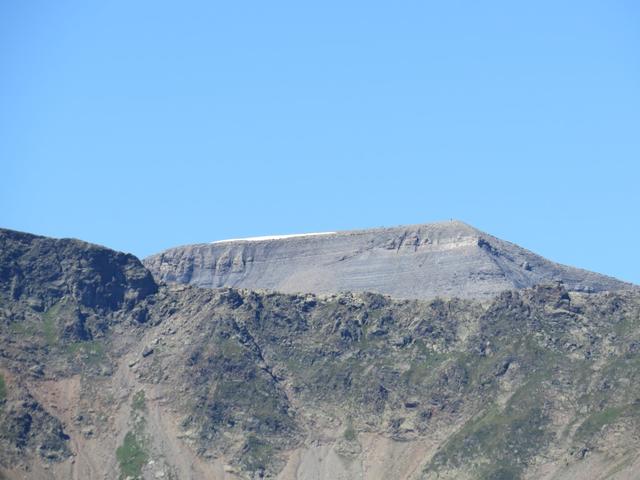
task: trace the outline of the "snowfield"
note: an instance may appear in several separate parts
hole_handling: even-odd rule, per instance
[[[326,235],[330,235],[338,232],[318,232],[316,233],[290,234],[286,235],[279,235],[265,236],[251,237],[231,239],[219,240],[211,242],[212,244],[232,242],[247,242],[258,241],[275,240],[291,238],[298,237],[304,237]]]

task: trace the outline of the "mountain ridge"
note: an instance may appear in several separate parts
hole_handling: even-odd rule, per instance
[[[504,292],[490,299],[399,300],[373,293],[289,294],[230,288],[199,288],[192,285],[156,284],[137,258],[76,240],[57,240],[0,230],[0,478],[37,480],[101,478],[213,480],[336,480],[528,479],[573,480],[580,478],[631,480],[640,466],[640,362],[640,295],[637,290],[592,293],[568,291],[560,282]]]
[[[640,297],[638,289],[594,293],[569,291],[562,282],[504,291],[490,299],[395,299],[375,293],[291,294],[231,288],[199,288],[193,285],[157,284],[136,257],[77,240],[55,240],[0,229],[0,478],[12,480],[90,479],[94,478],[216,480],[387,480],[508,480],[633,480],[640,466]]]
[[[382,228],[294,235],[286,238],[266,238],[236,239],[175,247],[142,259],[145,265],[159,282],[189,283],[204,287],[220,287],[259,288],[290,293],[309,292],[321,294],[345,291],[367,291],[390,295],[395,298],[433,298],[437,296],[473,298],[489,298],[504,290],[529,287],[554,281],[563,281],[571,291],[601,291],[631,288],[636,286],[608,276],[552,262],[528,250],[493,236],[460,221],[434,223]]]

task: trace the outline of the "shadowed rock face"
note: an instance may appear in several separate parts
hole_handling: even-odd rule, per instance
[[[491,300],[455,299],[409,300],[369,293],[289,294],[228,288],[210,289],[176,284],[158,285],[135,257],[74,240],[57,240],[0,230],[0,479],[16,480],[83,479],[88,478],[218,480],[326,480],[539,479],[543,480],[636,479],[640,466],[640,294],[637,290],[597,293],[567,291],[572,271],[586,278],[606,278],[567,268],[565,282],[502,292]],[[522,250],[488,236],[462,235],[451,242],[443,225],[430,227],[428,238],[444,252],[465,248],[487,250],[497,259]],[[535,272],[547,264],[530,263],[524,271]],[[406,248],[407,236],[394,250]],[[426,226],[406,229],[426,233]]]
[[[427,299],[437,297],[488,298],[504,290],[524,288],[561,280],[569,290],[592,292],[625,289],[631,285],[606,276],[554,263],[518,246],[489,235],[461,222],[451,222],[275,239],[243,241],[239,240],[177,247],[145,259],[144,264],[159,281],[192,284],[203,287],[236,287],[252,289],[266,289],[291,293],[307,292],[325,294],[346,291],[366,291],[385,294],[398,298]]]
[[[74,239],[54,239],[0,228],[0,291],[5,292],[14,300],[29,299],[37,309],[44,309],[57,301],[63,296],[69,296],[85,307],[103,309],[114,309],[124,306],[131,306],[135,303],[156,292],[157,287],[152,277],[136,257]]]
[[[534,479],[555,480],[636,478],[627,474],[640,468],[638,428],[640,416],[638,293],[569,293],[559,284],[503,293],[487,303],[470,300],[394,300],[375,294],[342,294],[323,297],[173,286],[168,286],[178,311],[169,324],[178,330],[198,332],[185,341],[179,337],[166,339],[171,353],[140,362],[139,371],[146,382],[174,385],[167,397],[172,405],[186,404],[191,411],[184,424],[202,451],[219,448],[239,436],[235,462],[245,470],[280,480],[333,480]]]

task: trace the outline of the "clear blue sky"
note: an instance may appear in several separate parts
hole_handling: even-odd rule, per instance
[[[554,259],[640,283],[640,3],[635,0],[587,1],[305,2],[127,1],[4,1],[0,3],[0,226],[48,235],[77,237],[143,256],[174,245],[234,237],[376,227],[456,218]]]

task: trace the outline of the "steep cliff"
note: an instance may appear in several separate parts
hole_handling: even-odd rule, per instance
[[[524,289],[505,291],[491,299],[400,300],[372,293],[345,293],[328,295],[271,293],[230,288],[206,289],[185,285],[157,285],[135,257],[73,240],[56,240],[0,230],[2,268],[0,287],[0,478],[17,479],[169,478],[227,480],[265,478],[312,480],[355,479],[633,479],[640,466],[640,294],[634,289],[600,293],[572,292],[558,282]]]
[[[320,294],[337,293],[345,291],[382,293],[397,298],[428,299],[436,297],[489,298],[504,290],[530,287],[554,281],[562,281],[569,290],[593,292],[629,288],[628,284],[606,276],[554,263],[518,246],[491,236],[461,222],[448,222],[411,226],[292,237],[226,241],[178,247],[144,259],[144,264],[159,281],[191,284],[203,287],[231,287],[268,290],[295,293],[307,292]]]

